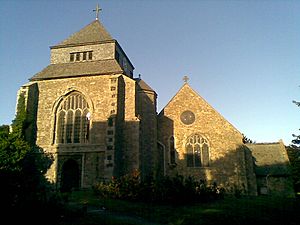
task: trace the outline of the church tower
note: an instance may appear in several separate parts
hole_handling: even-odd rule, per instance
[[[46,174],[47,178],[56,185],[59,190],[66,191],[79,188],[89,188],[101,181],[139,171],[142,178],[150,176],[173,176],[180,175],[204,180],[211,184],[215,182],[232,192],[239,191],[251,195],[271,193],[289,195],[293,194],[288,167],[289,161],[283,142],[272,143],[244,144],[242,134],[228,121],[190,87],[187,76],[184,79],[185,83],[157,116],[157,93],[140,77],[134,78],[134,66],[119,44],[103,26],[98,17],[100,9],[97,5],[95,20],[59,43],[50,47],[50,64],[30,78],[28,83],[19,88],[17,99],[17,109],[24,105],[27,115],[25,139],[43,149],[45,153],[51,155],[53,160]]]
[[[142,175],[151,174],[155,166],[156,144],[156,102],[157,94],[142,79],[133,77],[133,65],[117,41],[111,36],[98,19],[99,7],[96,8],[97,16],[95,20],[80,30],[59,43],[50,47],[51,55],[49,65],[29,79],[29,83],[21,87],[19,91],[19,96],[24,96],[27,103],[27,112],[35,118],[32,125],[35,131],[35,140],[37,145],[55,158],[47,174],[47,177],[63,190],[69,190],[73,188],[86,188],[101,180],[106,180],[137,170],[141,171]]]

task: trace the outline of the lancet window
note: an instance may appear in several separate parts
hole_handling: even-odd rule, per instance
[[[169,139],[169,146],[170,160],[170,164],[175,164],[176,162],[176,154],[175,145],[175,141],[173,136],[172,135]]]

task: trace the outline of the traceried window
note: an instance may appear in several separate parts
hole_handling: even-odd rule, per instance
[[[174,138],[172,135],[169,140],[169,146],[170,160],[170,164],[175,164],[176,162],[176,157],[175,159],[176,155],[175,144]]]
[[[209,145],[207,140],[202,136],[198,134],[195,134],[188,137],[185,147],[186,149],[186,157],[187,167],[205,167],[209,166]]]
[[[56,115],[56,120],[55,143],[88,143],[89,139],[90,121],[90,117],[89,106],[85,99],[79,92],[74,92],[69,95],[63,100],[61,102],[57,110]]]

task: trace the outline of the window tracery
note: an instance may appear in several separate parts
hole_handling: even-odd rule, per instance
[[[188,137],[185,148],[186,148],[186,157],[187,167],[205,167],[209,166],[209,145],[207,140],[202,136],[198,134],[195,134]]]
[[[55,142],[60,144],[75,143],[88,143],[89,139],[90,121],[90,117],[89,106],[85,98],[81,94],[77,92],[73,92],[60,102],[56,114],[56,121]]]

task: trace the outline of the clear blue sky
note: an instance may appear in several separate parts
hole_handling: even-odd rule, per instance
[[[0,0],[0,108],[0,124],[10,124],[14,117],[17,92],[20,86],[28,82],[28,79],[48,65],[50,61],[50,46],[57,44],[95,19],[94,9],[98,2],[102,9],[100,19],[112,36],[117,39],[135,67],[135,77],[141,74],[143,79],[158,93],[158,113],[183,85],[182,76],[189,75],[191,87],[241,132],[254,141],[259,142],[273,142],[282,139],[286,145],[290,144],[293,133],[300,134],[300,108],[291,102],[300,99],[300,0],[239,1],[163,0],[60,0]]]

